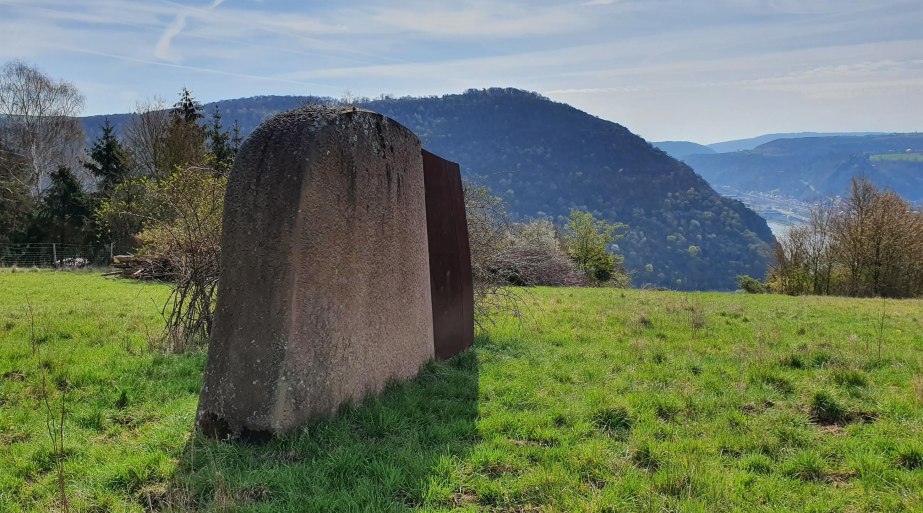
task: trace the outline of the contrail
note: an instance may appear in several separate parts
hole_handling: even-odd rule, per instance
[[[163,60],[170,60],[169,55],[170,46],[174,37],[176,36],[185,28],[187,15],[185,14],[179,14],[163,33],[157,43],[154,50],[154,56]]]
[[[69,46],[53,46],[56,48],[67,51],[99,56],[131,62],[162,66],[177,69],[181,69],[247,79],[285,83],[313,87],[323,88],[328,90],[333,87],[328,84],[296,80],[279,77],[274,77],[231,72],[211,68],[196,66],[191,66],[166,62],[144,59],[81,48],[77,48]]]
[[[169,26],[165,30],[159,39],[154,49],[154,56],[162,60],[171,60],[169,55],[170,47],[174,38],[182,32],[186,25],[188,14],[184,12],[180,12]],[[210,11],[221,5],[226,0],[214,0],[204,11]]]

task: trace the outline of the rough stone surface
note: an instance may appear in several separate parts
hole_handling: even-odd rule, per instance
[[[387,117],[360,109],[312,106],[276,116],[262,124],[243,144],[230,178],[225,204],[220,283],[216,315],[197,420],[203,432],[224,436],[259,436],[287,432],[315,416],[334,412],[340,405],[379,391],[390,381],[410,378],[434,355],[423,171],[420,142],[412,132]]]

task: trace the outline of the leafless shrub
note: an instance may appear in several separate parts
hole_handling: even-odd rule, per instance
[[[883,333],[884,335],[885,321],[887,316],[886,307],[886,298],[882,297],[882,307],[877,328],[877,347],[878,359],[880,362],[882,355],[882,349],[884,340]]]
[[[690,326],[693,338],[696,338],[701,331],[707,327],[706,316],[703,306],[697,301],[690,301],[687,296],[683,298],[684,308],[688,313]]]
[[[56,384],[60,395],[60,408],[55,404],[53,404],[52,391],[48,381],[48,365],[38,359],[37,344],[35,333],[35,317],[33,305],[31,299],[27,299],[30,322],[30,340],[32,348],[32,356],[39,370],[40,378],[40,387],[37,398],[37,410],[44,413],[46,430],[52,445],[51,453],[56,471],[60,506],[63,511],[69,512],[69,500],[67,494],[65,471],[65,435],[66,401],[67,393],[70,383],[66,377]]]
[[[166,325],[167,350],[182,352],[190,345],[207,339],[211,331],[219,271],[221,227],[226,179],[209,168],[190,167],[175,172],[166,179],[141,178],[123,186],[143,189],[142,200],[131,204],[114,202],[103,204],[103,215],[109,217],[130,216],[142,219],[144,230],[137,236],[141,246],[137,261],[150,267],[142,270],[142,275],[161,277],[173,284],[173,290],[163,309]]]
[[[540,246],[532,246],[516,245],[500,250],[494,259],[495,272],[513,285],[526,286],[582,286],[587,284],[583,273],[578,272],[572,260],[562,251]]]
[[[498,256],[509,247],[509,233],[511,222],[506,206],[502,199],[491,194],[487,187],[468,181],[464,183],[464,195],[471,256],[474,296],[475,322],[482,330],[498,312],[507,311],[519,317],[522,299],[519,294],[512,290],[506,276],[499,269]]]
[[[64,512],[69,512],[69,502],[66,489],[66,485],[64,461],[65,454],[64,445],[64,429],[66,413],[66,394],[69,383],[65,382],[59,386],[60,390],[60,408],[59,412],[51,403],[50,392],[47,382],[47,371],[43,368],[41,375],[41,401],[44,408],[46,429],[52,443],[52,454],[57,472],[58,490],[61,507]]]
[[[207,340],[212,328],[214,304],[219,272],[221,227],[226,180],[213,174],[211,169],[191,168],[173,175],[159,186],[153,199],[170,212],[162,221],[147,227],[139,237],[144,252],[154,255],[167,264],[174,287],[165,309],[167,316],[167,333],[172,343],[184,346],[191,341]]]

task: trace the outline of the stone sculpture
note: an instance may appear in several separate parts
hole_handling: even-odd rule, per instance
[[[474,329],[473,290],[470,251],[465,206],[459,165],[441,158],[423,149],[424,174],[426,194],[427,226],[433,312],[434,346],[436,359],[447,359],[465,350],[473,344]]]
[[[198,427],[205,433],[219,436],[256,438],[286,432],[319,415],[332,413],[342,404],[381,390],[389,381],[410,378],[434,355],[433,323],[422,147],[417,137],[405,127],[382,115],[356,108],[313,106],[278,115],[263,123],[243,144],[229,180],[225,206],[218,302],[197,418]]]

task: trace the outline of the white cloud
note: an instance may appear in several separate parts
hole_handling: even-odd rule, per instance
[[[430,0],[335,2],[328,0],[290,5],[249,1],[200,0],[197,8],[189,3],[113,0],[0,0],[0,59],[21,57],[39,62],[51,74],[88,84],[107,81],[129,90],[169,96],[188,81],[198,94],[214,99],[257,94],[338,94],[347,88],[360,95],[395,94],[434,94],[488,86],[514,86],[535,90],[654,136],[677,138],[702,133],[715,138],[760,123],[783,125],[833,119],[828,110],[835,109],[845,129],[851,115],[856,129],[878,110],[878,121],[911,124],[923,119],[918,95],[923,74],[923,38],[918,31],[923,5],[919,0],[714,0],[695,2],[684,0],[540,0],[498,2],[485,0]],[[88,106],[112,112],[118,94],[88,92]]]

